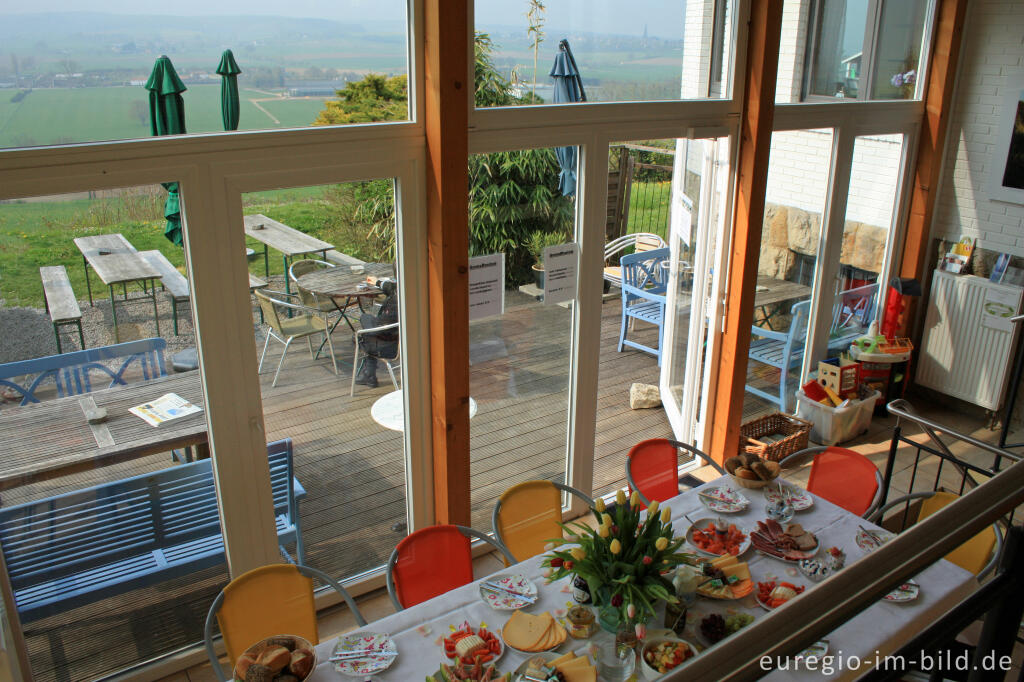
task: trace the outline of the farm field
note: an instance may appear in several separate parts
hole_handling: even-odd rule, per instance
[[[11,103],[9,97],[0,98],[0,147],[43,145],[61,142],[79,142],[149,137],[148,91],[141,87],[115,86],[111,87],[36,89],[18,103]],[[264,91],[241,89],[240,130],[249,130],[308,126],[323,107],[324,98],[306,98],[286,99],[270,96]],[[209,85],[189,86],[184,95],[187,132],[215,132],[223,130],[220,107],[220,82]]]

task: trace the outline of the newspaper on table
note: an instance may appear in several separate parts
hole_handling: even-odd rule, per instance
[[[154,427],[158,426],[162,423],[202,411],[202,409],[174,393],[168,393],[155,400],[130,408],[130,412],[137,415]]]

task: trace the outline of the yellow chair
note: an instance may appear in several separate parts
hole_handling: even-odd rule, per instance
[[[592,508],[594,502],[590,497],[578,490],[566,485],[545,480],[531,480],[514,486],[505,491],[498,500],[492,513],[492,525],[499,542],[507,548],[518,562],[544,551],[544,546],[553,539],[562,537],[562,491],[572,494],[583,500]]]
[[[996,568],[1002,545],[1002,534],[998,524],[993,524],[948,554],[945,559],[976,575],[979,581]],[[871,516],[873,522],[878,523],[884,518],[885,512],[898,505],[918,498],[922,501],[915,523],[935,513],[959,498],[957,494],[940,491],[914,493],[900,497],[889,502]]]
[[[228,681],[221,668],[213,644],[213,624],[216,619],[232,667],[237,659],[248,647],[265,638],[281,634],[299,635],[314,644],[319,643],[313,585],[313,577],[332,587],[342,596],[360,626],[367,624],[352,598],[344,588],[326,574],[316,569],[290,564],[275,564],[257,568],[240,575],[223,588],[210,607],[204,629],[205,646],[212,667],[219,680]]]

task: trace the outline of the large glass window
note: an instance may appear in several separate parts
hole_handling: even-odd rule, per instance
[[[811,9],[805,80],[805,98],[819,97],[861,99],[913,99],[916,95],[923,47],[922,42],[929,0],[841,0],[834,2],[815,2]],[[797,23],[789,23],[790,33],[800,30]],[[784,45],[793,37],[784,33]]]
[[[0,71],[0,148],[147,137],[151,135],[150,91],[181,100],[163,108],[181,107],[184,130],[190,133],[287,128],[408,119],[406,84],[408,58],[405,2],[389,0],[362,5],[356,18],[346,4],[296,5],[259,0],[232,8],[194,3],[173,10],[143,4],[130,7],[107,0],[92,0],[75,5],[75,13],[0,10],[0,42],[4,47]],[[223,86],[235,80],[233,104],[225,105]],[[234,60],[225,59],[224,48],[230,48]],[[183,132],[180,125],[160,134]],[[370,101],[369,94],[380,95],[383,101]]]

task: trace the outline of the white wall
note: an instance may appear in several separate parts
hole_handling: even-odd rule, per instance
[[[1006,160],[999,158],[1006,150],[997,149],[998,106],[1002,103],[1009,74],[1024,72],[1024,3],[1019,0],[972,0],[969,5],[967,29],[962,68],[955,96],[946,164],[940,181],[939,198],[931,233],[933,238],[955,240],[962,236],[978,238],[978,247],[1024,257],[1024,205],[993,201],[989,198],[988,173]]]

